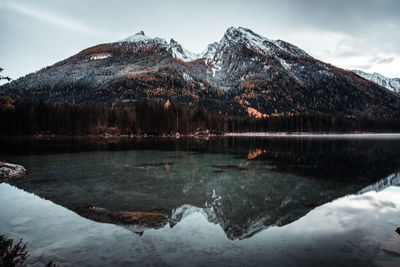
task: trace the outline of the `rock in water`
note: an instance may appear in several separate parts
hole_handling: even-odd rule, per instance
[[[168,218],[167,214],[158,213],[146,212],[120,212],[116,214],[115,213],[115,217],[125,224],[131,224],[151,226],[157,226],[157,225],[165,223]]]
[[[22,166],[8,163],[0,162],[0,182],[1,182],[8,179],[17,178],[22,176],[25,175],[26,171],[26,169]]]

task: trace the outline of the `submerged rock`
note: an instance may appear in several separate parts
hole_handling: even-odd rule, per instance
[[[168,223],[169,217],[167,214],[155,212],[147,212],[115,211],[117,212],[107,210],[107,209],[96,207],[77,207],[73,210],[80,215],[89,219],[105,223],[112,223],[120,225],[131,225],[140,226],[146,228],[158,228],[163,226]]]
[[[15,164],[0,162],[0,182],[1,182],[8,179],[17,178],[22,176],[25,175],[26,171],[26,170],[23,166]]]
[[[116,218],[117,218],[122,222],[125,224],[134,224],[138,225],[155,226],[163,223],[168,219],[168,215],[160,213],[144,212],[120,212],[115,214]]]

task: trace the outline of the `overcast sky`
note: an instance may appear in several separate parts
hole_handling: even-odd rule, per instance
[[[203,51],[210,42],[219,41],[229,26],[240,26],[248,28],[270,39],[282,39],[298,46],[314,57],[346,69],[358,69],[368,72],[378,72],[389,77],[400,77],[400,0],[295,0],[247,1],[223,0],[180,1],[142,0],[138,1],[96,0],[28,0],[0,0],[0,66],[5,69],[3,74],[16,78],[55,63],[93,45],[120,40],[141,30],[150,36],[156,36],[168,39],[173,38],[186,48],[195,52]]]

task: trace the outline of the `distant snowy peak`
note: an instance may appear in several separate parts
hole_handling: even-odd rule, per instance
[[[353,70],[351,71],[363,78],[376,83],[384,87],[400,96],[400,78],[388,78],[378,73],[375,73],[371,74],[358,70]]]
[[[142,31],[141,31],[137,33],[124,39],[119,41],[119,42],[138,43],[145,43],[143,44],[152,43],[160,43],[164,45],[167,45],[167,43],[164,39],[157,37],[154,38],[149,36],[146,36],[144,32]]]
[[[280,40],[272,40],[255,33],[251,30],[246,28],[240,27],[237,28],[233,27],[229,27],[225,33],[218,46],[217,50],[225,47],[225,48],[229,47],[233,45],[242,44],[249,48],[265,54],[271,55],[276,53],[278,51],[283,51],[293,56],[298,57],[310,57],[308,54],[299,48],[293,45]]]

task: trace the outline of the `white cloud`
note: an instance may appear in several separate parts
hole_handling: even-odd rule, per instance
[[[100,34],[99,30],[90,26],[86,24],[78,19],[72,17],[68,17],[60,14],[58,14],[53,11],[41,8],[34,7],[14,1],[6,3],[3,7],[19,13],[29,17],[34,18],[61,28],[80,33],[89,34]]]
[[[272,39],[281,39],[296,45],[314,57],[342,68],[351,69],[355,68],[372,72],[380,72],[387,77],[400,77],[400,38],[398,9],[400,1],[394,0],[386,0],[384,4],[374,0],[347,1],[343,0],[327,1],[316,1],[312,0],[296,1],[287,0],[277,1],[270,0],[245,2],[241,1],[216,1],[206,0],[189,4],[180,0],[171,0],[167,6],[162,0],[133,1],[121,0],[117,4],[108,0],[59,0],[55,1],[45,0],[26,1],[18,0],[0,0],[2,7],[0,18],[1,37],[4,41],[0,55],[5,65],[11,66],[29,57],[31,62],[47,64],[69,56],[76,51],[96,44],[116,41],[141,30],[152,36],[159,36],[166,39],[173,38],[189,49],[198,52],[203,51],[208,43],[219,41],[228,26],[241,26],[250,28],[260,34]],[[29,52],[20,61],[17,55],[12,54],[16,46],[21,45],[21,50],[28,51],[21,44],[21,39],[30,43]],[[36,52],[44,47],[48,51],[46,60]],[[37,70],[27,63],[25,72]],[[21,65],[14,67],[22,71]],[[19,74],[9,73],[15,78]],[[56,56],[49,58],[51,53]]]
[[[357,69],[369,72],[377,72],[392,78],[399,77],[400,61],[400,55],[394,52],[385,51],[382,44],[368,39],[368,36],[364,37],[353,36],[342,32],[325,31],[316,29],[308,29],[301,31],[297,31],[294,33],[288,33],[287,37],[289,41],[303,49],[315,58],[345,69]]]

